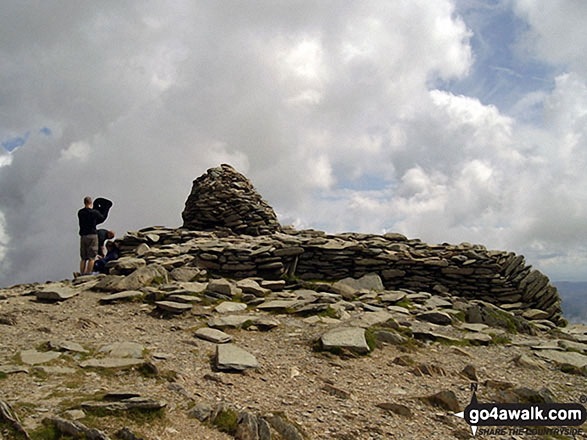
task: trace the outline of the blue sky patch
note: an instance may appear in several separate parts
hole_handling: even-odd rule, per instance
[[[28,132],[21,136],[14,137],[2,142],[2,146],[8,151],[11,152],[20,147],[24,145],[28,139],[30,132]]]

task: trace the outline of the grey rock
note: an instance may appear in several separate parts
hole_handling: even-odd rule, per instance
[[[177,314],[183,313],[192,309],[192,305],[184,302],[166,301],[156,301],[155,304],[158,308],[164,311]]]
[[[20,357],[22,362],[28,365],[36,365],[46,363],[56,359],[60,357],[60,353],[51,351],[45,352],[39,352],[33,349],[20,352]]]
[[[188,417],[195,418],[201,422],[205,422],[209,420],[213,410],[213,406],[206,402],[198,402],[188,413]]]
[[[386,410],[404,417],[411,418],[412,414],[410,408],[405,405],[395,403],[391,402],[386,402],[384,403],[377,404],[377,407]]]
[[[245,350],[233,344],[226,344],[222,345],[218,345],[216,351],[216,367],[220,370],[235,370],[242,371],[248,369],[258,368],[259,365],[257,359],[251,354]]]
[[[549,318],[550,314],[547,312],[543,310],[535,309],[531,309],[524,311],[522,314],[523,317],[530,320],[541,320]]]
[[[388,303],[396,303],[406,298],[407,294],[405,292],[401,291],[391,291],[380,296],[380,300],[383,302]]]
[[[348,277],[338,281],[333,284],[333,288],[335,286],[345,285],[354,289],[358,291],[363,289],[370,290],[385,290],[380,276],[374,273],[369,274],[365,275],[358,279]]]
[[[299,300],[273,300],[261,304],[256,307],[260,310],[271,311],[284,311],[288,309],[295,309],[300,307],[304,305],[304,302]]]
[[[85,354],[89,352],[83,346],[75,342],[67,341],[52,340],[48,342],[49,348],[53,350],[62,351],[67,351]]]
[[[201,303],[202,299],[196,296],[183,294],[172,294],[166,299],[169,301],[177,303],[183,303],[188,304]]]
[[[432,405],[437,406],[446,410],[451,411],[456,413],[460,411],[460,406],[457,398],[453,391],[447,390],[443,390],[433,395],[422,398],[423,401]]]
[[[407,338],[397,333],[389,331],[379,330],[374,331],[374,335],[377,341],[394,345],[402,345],[407,342]]]
[[[483,333],[471,333],[464,336],[463,339],[469,341],[469,342],[478,344],[483,345],[487,345],[492,342],[492,338],[489,334]]]
[[[563,352],[552,350],[541,350],[534,353],[539,357],[550,360],[558,364],[567,364],[580,369],[587,367],[587,356],[579,353],[573,352]]]
[[[233,339],[232,336],[225,333],[219,330],[210,328],[203,327],[195,331],[194,335],[199,338],[202,339],[219,344],[228,343]]]
[[[283,440],[304,440],[303,437],[296,427],[282,418],[281,416],[277,415],[270,416],[264,419],[282,436]]]
[[[215,306],[214,310],[219,313],[230,313],[242,311],[247,309],[247,305],[242,303],[233,302],[225,301]]]
[[[512,361],[518,366],[523,368],[534,369],[544,369],[544,365],[539,361],[530,357],[525,354],[521,354],[513,358]]]
[[[76,373],[76,370],[72,368],[64,367],[41,366],[36,366],[32,369],[35,371],[39,371],[46,374],[51,375],[71,375]]]
[[[365,337],[365,329],[358,327],[341,327],[329,331],[321,336],[320,340],[323,348],[329,350],[343,348],[361,354],[369,353],[369,347],[367,344]]]
[[[89,359],[78,364],[83,368],[111,369],[123,369],[141,366],[145,364],[145,360],[130,358],[103,358],[101,359]]]
[[[69,421],[65,419],[57,417],[49,417],[44,420],[44,424],[51,424],[57,431],[63,435],[75,438],[85,438],[89,440],[111,440],[105,433],[94,428],[89,428],[77,421]]]
[[[118,343],[109,344],[101,347],[99,350],[100,353],[108,353],[111,357],[118,358],[130,358],[141,359],[143,356],[144,348],[141,344],[133,342],[116,342]]]
[[[28,373],[29,369],[23,366],[18,365],[6,364],[4,365],[0,365],[0,372],[6,374],[24,373]]]
[[[248,315],[226,315],[228,316],[223,316],[211,318],[207,323],[208,326],[212,328],[222,329],[227,328],[238,328],[248,321],[254,322],[256,317]]]
[[[214,279],[209,282],[207,286],[207,292],[217,293],[223,295],[231,297],[235,295],[234,288],[235,288],[232,283],[225,279],[221,278],[222,279]]]
[[[60,285],[54,285],[50,284],[41,287],[36,293],[37,300],[48,301],[64,301],[69,299],[79,294],[79,291]]]
[[[200,269],[193,267],[187,267],[182,267],[174,268],[170,273],[171,278],[176,281],[185,282],[189,282],[193,280],[199,276],[201,272]]]
[[[236,282],[236,286],[241,289],[245,293],[249,293],[254,295],[258,297],[263,297],[272,292],[269,288],[261,287],[255,280],[249,279],[243,279]]]
[[[145,259],[128,256],[126,257],[122,257],[118,259],[114,265],[114,271],[121,273],[129,273],[147,265]]]
[[[446,313],[438,311],[431,311],[429,312],[425,312],[417,314],[416,318],[420,320],[433,323],[439,325],[449,325],[452,323],[452,319],[450,315]]]
[[[129,290],[116,293],[100,298],[100,302],[105,304],[107,303],[111,303],[119,301],[131,300],[137,298],[142,298],[143,294],[141,291],[135,290]]]

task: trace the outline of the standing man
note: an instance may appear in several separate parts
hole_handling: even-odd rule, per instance
[[[96,209],[92,209],[92,198],[87,195],[84,199],[84,207],[78,211],[80,243],[80,255],[81,259],[80,266],[80,275],[92,274],[95,259],[98,253],[98,238],[96,225],[105,221],[106,216]]]

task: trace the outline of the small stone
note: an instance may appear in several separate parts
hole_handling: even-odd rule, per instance
[[[222,278],[220,279],[216,279],[212,280],[208,283],[207,290],[209,292],[217,293],[223,295],[229,296],[230,297],[234,296],[234,286],[227,280]]]
[[[242,371],[248,369],[258,368],[259,365],[257,359],[251,354],[245,350],[233,344],[226,344],[222,345],[218,345],[216,352],[216,367],[220,370],[235,370]]]
[[[221,313],[230,313],[242,311],[247,309],[247,305],[242,303],[232,302],[226,301],[217,305],[214,309],[216,312]]]
[[[468,364],[461,372],[461,376],[462,375],[472,381],[477,382],[478,380],[476,368],[472,365]]]
[[[460,408],[459,403],[453,391],[447,390],[443,390],[433,395],[422,398],[422,400],[434,406],[437,406],[446,410],[454,412],[459,412]]]
[[[144,348],[142,344],[131,342],[118,342],[104,346],[102,346],[99,350],[100,353],[108,353],[111,357],[118,358],[130,358],[141,359],[143,356]]]
[[[187,303],[170,301],[156,301],[155,304],[158,308],[164,311],[177,314],[183,313],[192,309],[192,305]]]
[[[142,297],[143,293],[139,291],[135,290],[128,290],[117,293],[111,294],[107,296],[100,298],[99,302],[104,304],[109,303],[113,303],[113,302],[129,300]]]
[[[493,339],[492,338],[489,334],[481,333],[473,333],[465,335],[463,339],[475,344],[485,345],[489,344]]]
[[[73,297],[79,294],[79,291],[68,288],[63,286],[55,285],[45,285],[36,292],[36,296],[38,300],[47,301],[64,301]]]
[[[525,354],[521,354],[512,359],[513,362],[520,367],[524,368],[535,369],[542,369],[544,368],[542,364],[542,363],[537,360],[531,358]]]
[[[401,404],[388,402],[384,403],[377,404],[377,407],[392,412],[401,416],[410,418],[412,417],[412,413],[409,407]]]
[[[126,358],[103,358],[101,359],[91,359],[81,362],[80,365],[83,368],[92,368],[115,369],[122,369],[141,366],[145,364],[145,361],[140,359]]]
[[[323,348],[326,350],[339,349],[346,349],[361,354],[369,353],[369,347],[367,344],[365,337],[365,329],[357,327],[342,327],[331,330],[323,335],[320,340]]]
[[[548,319],[550,315],[548,312],[542,310],[536,309],[531,309],[524,311],[522,314],[523,317],[530,320],[537,320]]]
[[[49,348],[59,351],[67,351],[85,354],[89,352],[83,346],[77,343],[69,341],[61,341],[53,340],[48,342]]]
[[[200,402],[195,405],[188,413],[188,417],[195,418],[201,422],[205,422],[209,420],[211,413],[212,415],[213,408],[211,404],[204,402]]]
[[[222,344],[230,342],[233,339],[232,336],[225,333],[219,330],[205,327],[196,330],[194,335],[199,338],[218,344]]]
[[[255,322],[255,316],[243,315],[226,315],[228,316],[223,316],[211,318],[206,324],[210,327],[219,329],[228,328],[239,328],[248,321]]]
[[[84,411],[77,409],[73,409],[75,410],[69,410],[64,412],[64,415],[68,418],[72,420],[78,420],[84,418],[86,415]]]
[[[430,312],[426,312],[416,315],[416,318],[420,320],[433,323],[439,325],[449,325],[452,323],[452,319],[450,315],[446,313],[438,311],[432,311]]]
[[[35,365],[49,362],[60,357],[60,353],[51,351],[45,352],[39,352],[33,349],[20,352],[20,357],[22,362],[28,365]]]
[[[394,345],[402,345],[407,342],[407,338],[397,333],[388,331],[378,330],[374,331],[374,335],[377,341]]]

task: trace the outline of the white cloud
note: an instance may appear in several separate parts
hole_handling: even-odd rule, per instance
[[[584,78],[580,73],[559,77],[555,90],[527,104],[545,103],[545,128],[526,126],[474,98],[429,88],[436,80],[466,77],[474,58],[469,42],[471,33],[455,12],[453,1],[292,2],[244,2],[238,9],[224,2],[101,2],[98,8],[63,1],[61,15],[40,4],[36,11],[5,0],[0,21],[0,58],[11,61],[0,64],[1,133],[25,133],[33,127],[50,127],[52,136],[33,136],[12,155],[12,163],[0,168],[0,211],[5,215],[4,233],[12,245],[0,263],[0,284],[70,276],[77,265],[77,212],[85,195],[110,197],[115,203],[107,225],[119,233],[154,224],[177,226],[193,179],[211,167],[227,161],[246,174],[277,211],[283,223],[330,230],[397,231],[429,241],[482,242],[494,247],[534,252],[535,258],[545,258],[540,248],[564,255],[566,246],[580,254],[572,240],[584,233],[584,178],[578,170],[585,155]],[[552,227],[562,224],[567,228],[560,241]]]

